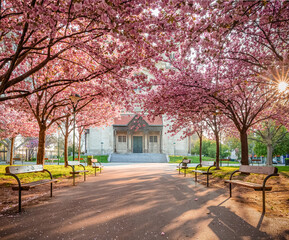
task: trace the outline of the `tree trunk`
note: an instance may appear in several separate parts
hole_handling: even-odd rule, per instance
[[[14,154],[13,156],[14,150],[14,145],[15,137],[12,137],[10,141],[11,141],[10,148],[10,165],[13,165],[13,158]]]
[[[248,156],[249,158],[248,150],[248,146],[247,131],[243,131],[241,132],[240,132],[241,148],[241,164],[244,165],[249,165]]]
[[[266,165],[271,166],[273,165],[273,148],[272,144],[267,144],[267,158]]]
[[[69,129],[69,117],[70,116],[66,117],[65,126],[64,141],[64,159],[65,167],[68,167],[68,145]]]
[[[215,131],[216,147],[216,169],[219,170],[220,168],[220,156],[219,158],[220,153],[220,149],[219,144],[220,144],[219,135],[218,131]]]
[[[78,161],[80,161],[81,149],[81,140],[82,132],[84,131],[79,131],[79,135],[78,148]]]
[[[46,127],[41,127],[39,133],[39,141],[38,145],[37,160],[37,164],[39,164],[40,166],[40,164],[44,165],[45,163],[44,164],[45,152],[45,148],[46,132]]]
[[[65,167],[69,166],[68,165],[68,136],[67,133],[64,137],[64,159]]]
[[[199,153],[199,158],[200,164],[202,167],[202,134],[200,134],[199,137],[200,142]]]

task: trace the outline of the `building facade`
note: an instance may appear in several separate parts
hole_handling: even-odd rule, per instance
[[[168,133],[169,123],[164,116],[162,117],[158,117],[152,120],[146,117],[141,117],[134,114],[122,114],[120,117],[115,119],[113,125],[103,128],[90,128],[85,135],[85,150],[87,154],[93,154],[98,155],[102,154],[119,153],[160,153],[172,155],[187,155],[191,152],[190,144],[190,137],[187,137],[181,140],[182,133],[179,133],[173,136]]]

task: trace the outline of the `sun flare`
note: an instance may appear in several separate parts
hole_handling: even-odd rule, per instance
[[[282,92],[286,91],[288,87],[288,83],[283,81],[282,81],[278,83],[278,89],[281,93]]]

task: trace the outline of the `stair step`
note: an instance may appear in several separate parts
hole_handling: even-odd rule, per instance
[[[139,163],[165,163],[167,162],[166,155],[164,154],[158,154],[144,153],[140,153],[122,154],[117,154],[115,153],[111,155],[111,162],[125,162],[134,163],[132,162]]]

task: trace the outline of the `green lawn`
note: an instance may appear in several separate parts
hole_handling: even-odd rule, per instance
[[[217,177],[223,179],[229,179],[230,176],[232,172],[240,168],[237,166],[224,166],[219,170],[214,170],[214,168],[212,168],[209,170],[213,173],[213,177]],[[279,173],[286,177],[289,177],[289,166],[277,166],[278,170]],[[203,168],[198,168],[198,170],[202,170],[204,171],[208,169],[208,167],[201,167]],[[190,172],[190,170],[194,170],[195,168],[196,167],[192,167],[188,169],[187,172]],[[182,169],[181,171],[183,171]]]
[[[71,167],[69,167],[65,168],[64,165],[45,165],[44,168],[50,171],[54,179],[63,178],[65,178],[71,176],[70,171],[71,173]],[[21,174],[17,175],[23,183],[36,181],[49,178],[49,174],[46,172],[42,173],[37,173]],[[9,181],[8,185],[10,185],[10,182],[14,184],[16,184],[17,183],[14,177],[8,176],[5,175],[5,168],[10,165],[0,165],[0,181],[8,180]],[[90,166],[88,166],[84,168],[90,172],[86,174],[94,174],[95,169]],[[76,167],[76,169],[83,170],[83,168],[81,167]]]
[[[108,163],[108,155],[93,155],[94,160],[95,159],[99,159],[97,160],[103,163]],[[86,162],[87,156],[85,155],[81,155],[80,158],[83,158]],[[68,156],[68,161],[72,161],[73,160],[73,156]],[[60,157],[60,161],[58,162],[63,163],[64,163],[64,157]],[[78,156],[76,153],[75,158],[79,157]],[[57,161],[53,162],[57,164]],[[34,160],[35,162],[37,161],[35,160]]]
[[[103,163],[108,163],[108,155],[93,155],[93,159],[99,159],[97,160]],[[87,156],[85,155],[81,155],[80,158],[83,158],[85,161],[87,158]],[[68,158],[69,161],[72,161],[73,159],[72,155],[71,157],[70,155]],[[64,162],[64,158],[62,157],[59,159],[63,162]],[[74,157],[76,158],[79,156],[77,155]]]
[[[278,168],[279,172],[289,172],[289,166],[275,166]]]
[[[169,156],[170,160],[169,163],[180,163],[185,156],[178,156],[171,155]],[[193,160],[190,162],[195,163],[199,163],[199,156],[186,156],[187,158]],[[235,161],[222,161],[222,163],[223,167],[224,165],[228,165],[228,163],[231,164],[239,164],[239,162]],[[202,161],[215,161],[215,159],[210,157],[202,157]]]
[[[180,163],[185,156],[179,156],[175,155],[171,155],[169,157],[170,159],[169,163]],[[199,163],[199,156],[186,156],[189,159],[191,159],[193,163]],[[202,157],[202,160],[205,161],[213,161],[215,160],[209,157]]]

